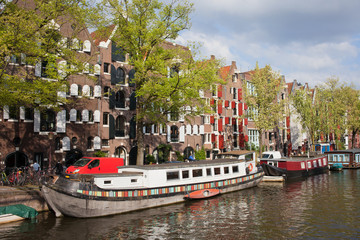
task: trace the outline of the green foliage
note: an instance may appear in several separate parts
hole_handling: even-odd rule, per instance
[[[64,42],[62,42],[61,27],[65,25],[70,25],[74,26],[70,38],[74,37],[83,29],[84,23],[84,17],[87,11],[85,1],[77,0],[56,0],[52,1],[42,0],[34,0],[35,6],[29,8],[30,4],[24,5],[23,1],[1,1],[2,7],[0,19],[0,107],[6,106],[46,107],[50,106],[57,107],[59,103],[67,100],[56,95],[58,91],[63,91],[67,83],[66,79],[69,75],[83,70],[83,66],[82,62],[87,59],[79,59],[74,50],[66,47]],[[60,60],[66,60],[68,64],[74,67],[70,69],[63,65],[59,64]],[[34,75],[34,73],[41,68],[43,78]],[[42,62],[47,64],[40,65]]]
[[[181,154],[179,151],[175,151],[177,157],[177,161],[184,161],[184,156],[182,155]]]
[[[160,163],[164,162],[169,161],[170,151],[172,150],[172,146],[168,144],[161,144],[157,147],[159,154],[159,163]]]
[[[156,160],[154,156],[150,154],[149,153],[146,157],[146,162],[149,164],[155,164],[156,162]]]
[[[202,147],[199,151],[195,151],[195,159],[198,160],[205,160],[206,158],[206,152],[204,148]]]
[[[272,70],[271,66],[267,65],[263,68],[259,68],[258,64],[257,62],[252,74],[251,79],[248,84],[246,82],[244,85],[246,93],[245,97],[245,101],[248,106],[248,115],[247,117],[253,120],[255,124],[255,128],[259,131],[259,136],[262,136],[263,132],[265,131],[274,129],[278,124],[280,120],[283,116],[285,110],[285,106],[284,101],[278,98],[278,94],[280,93],[283,83],[280,75]],[[262,149],[262,138],[260,137],[259,141],[260,145],[260,149]],[[253,150],[256,149],[252,147]]]
[[[96,157],[105,157],[108,155],[104,152],[99,150],[100,151],[95,152],[94,155]]]

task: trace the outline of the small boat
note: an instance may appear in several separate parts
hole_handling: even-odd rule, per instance
[[[203,199],[212,197],[221,194],[220,189],[204,189],[200,190],[194,191],[184,196],[186,197],[183,198],[188,199]]]
[[[35,218],[38,214],[38,212],[34,209],[30,207],[26,206],[22,204],[18,204],[14,205],[4,206],[0,207],[0,224],[5,223],[9,223],[11,222],[23,220],[29,218]]]
[[[224,193],[236,191],[257,186],[262,180],[264,172],[255,166],[255,151],[237,151],[218,155],[217,159],[176,163],[136,166],[119,166],[117,174],[78,174],[61,176],[53,182],[46,183],[42,188],[42,193],[46,201],[57,217],[64,215],[83,218],[104,216],[128,212],[186,201],[184,197],[188,194],[199,190],[208,190],[208,192],[202,191],[203,195],[210,194],[215,190]]]
[[[260,164],[266,176],[283,176],[286,180],[300,178],[305,178],[309,176],[324,173],[329,170],[327,159],[326,155],[320,155],[316,156],[312,156],[308,157],[304,156],[295,156],[288,158],[260,158]]]
[[[343,167],[342,163],[334,163],[330,165],[329,163],[329,167],[331,171],[342,171]]]

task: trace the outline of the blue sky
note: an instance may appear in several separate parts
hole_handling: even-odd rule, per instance
[[[238,69],[245,71],[253,69],[257,60],[260,66],[270,64],[274,70],[278,71],[285,76],[287,83],[295,79],[302,83],[309,83],[310,87],[319,85],[330,77],[336,77],[349,85],[352,84],[360,90],[360,0],[354,0],[220,0],[193,0],[195,11],[192,15],[192,26],[190,31],[183,31],[177,40],[179,44],[184,44],[188,41],[194,41],[202,44],[201,55],[205,57],[212,55],[224,59],[225,64],[229,65],[232,61],[236,61]]]

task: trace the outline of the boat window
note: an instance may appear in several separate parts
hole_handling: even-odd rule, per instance
[[[317,167],[317,162],[315,161],[317,160],[313,161],[313,166],[316,167]]]
[[[229,167],[224,167],[224,174],[229,174]]]
[[[105,179],[104,184],[111,184],[111,180],[106,180]]]
[[[360,161],[360,155],[358,154],[356,154],[355,157],[356,162],[359,163]]]
[[[305,163],[303,162],[301,162],[301,169],[305,169]]]
[[[345,160],[343,161],[348,162],[349,162],[349,154],[345,154]]]
[[[212,175],[211,172],[211,168],[207,168],[206,171],[207,176],[211,176]]]
[[[214,168],[214,171],[215,175],[219,175],[221,173],[220,168],[221,167],[218,167]]]
[[[233,173],[235,173],[239,172],[238,166],[236,165],[231,167],[233,168],[232,169]]]
[[[338,160],[339,162],[343,162],[343,155],[338,155]]]
[[[131,179],[131,183],[136,183],[137,181],[137,179]]]
[[[332,162],[333,162],[333,155],[332,154],[328,155],[329,157],[329,161]]]
[[[91,162],[91,159],[82,158],[78,160],[73,164],[73,166],[82,167],[86,165],[90,160]]]
[[[201,177],[202,175],[202,169],[194,169],[193,172],[193,177]]]
[[[247,154],[245,157],[246,162],[247,161],[251,161],[252,159],[253,154]]]
[[[337,155],[333,155],[333,161],[336,162],[337,162]]]
[[[182,173],[182,177],[183,179],[188,178],[189,178],[189,171],[187,170],[183,170]]]
[[[262,154],[262,158],[270,158],[270,154]]]
[[[174,171],[170,172],[167,172],[167,180],[174,180],[179,179],[179,171]]]
[[[318,162],[319,166],[323,166],[322,165],[321,159],[318,159]]]
[[[308,163],[308,168],[311,168],[312,167],[311,162],[310,160]]]
[[[326,165],[326,158],[323,158],[323,165]]]

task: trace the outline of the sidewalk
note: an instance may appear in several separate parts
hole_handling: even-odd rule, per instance
[[[25,205],[33,208],[40,212],[41,211],[45,211],[49,210],[47,205],[41,194],[40,188],[36,186],[16,187],[0,186],[0,206],[6,206],[16,204],[23,204]]]

